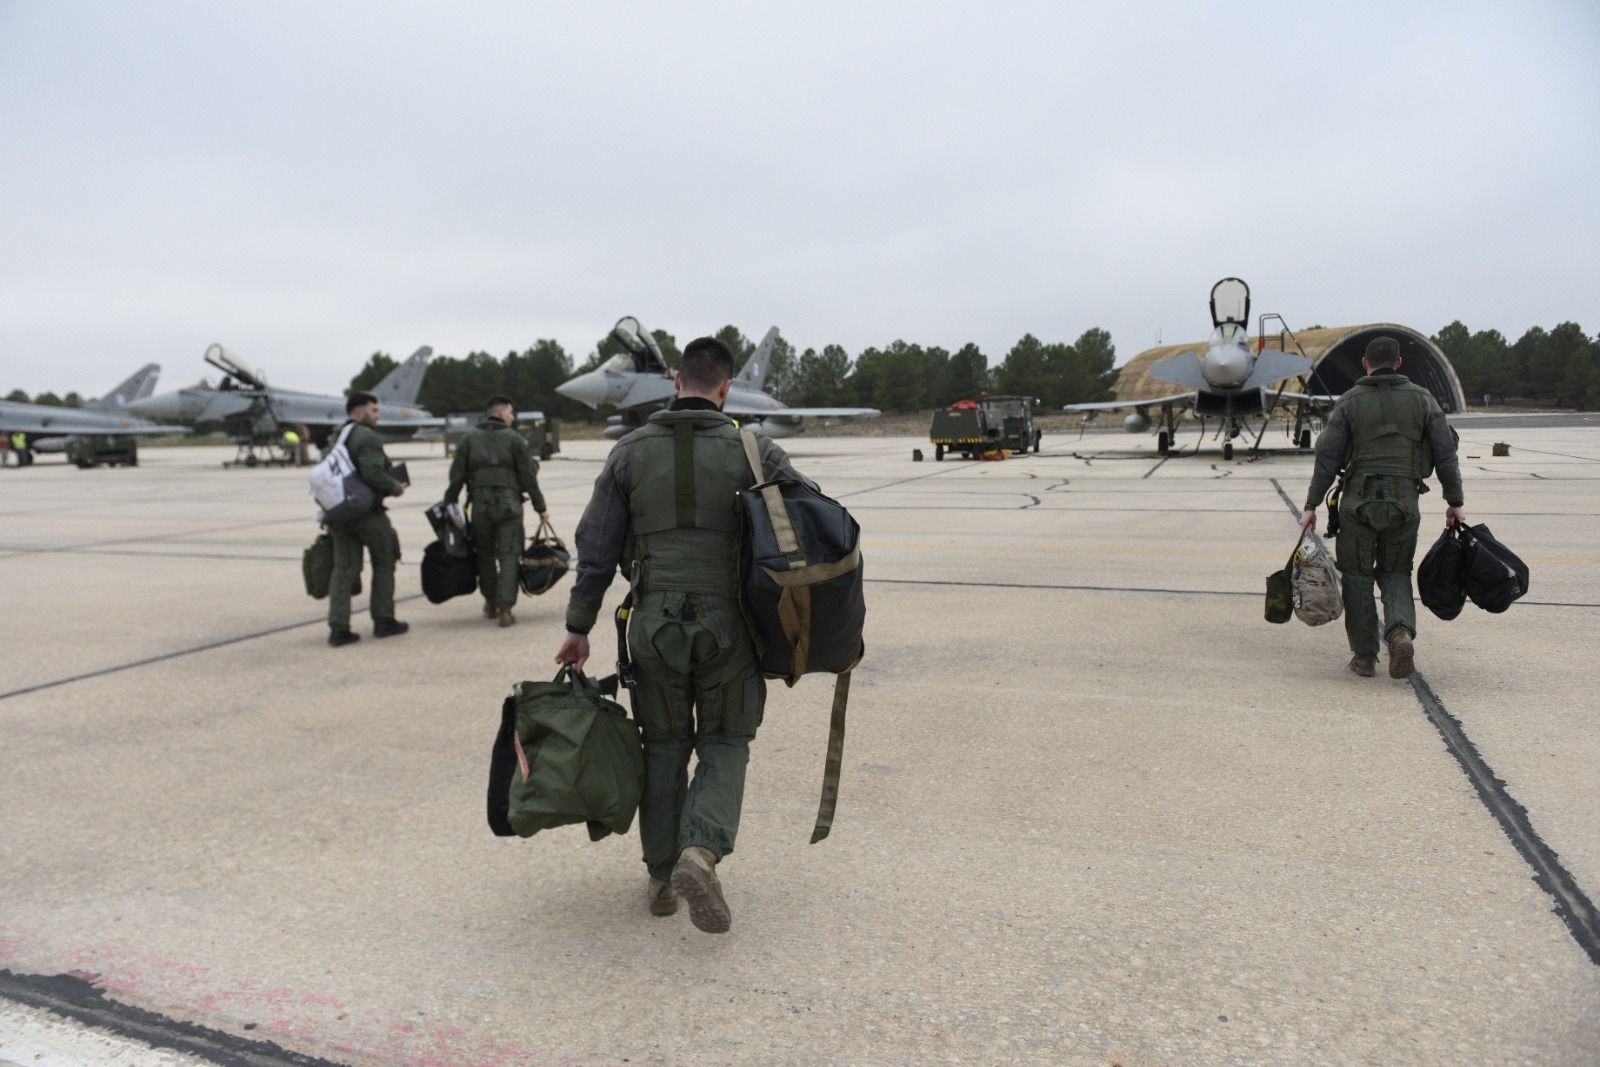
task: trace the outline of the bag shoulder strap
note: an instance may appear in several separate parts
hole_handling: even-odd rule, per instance
[[[330,450],[337,448],[346,446],[347,440],[356,427],[357,423],[351,422],[346,425],[334,443]]]
[[[747,461],[766,506],[779,548],[793,566],[805,566],[806,559],[784,504],[781,492],[776,484],[768,483],[765,477],[755,433],[742,427],[740,433]]]

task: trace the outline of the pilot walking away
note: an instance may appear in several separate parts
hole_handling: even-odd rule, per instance
[[[1399,680],[1413,672],[1416,616],[1411,577],[1420,523],[1419,494],[1427,491],[1425,480],[1436,469],[1446,502],[1445,523],[1465,522],[1463,487],[1454,434],[1434,396],[1399,373],[1402,361],[1397,340],[1382,335],[1368,344],[1362,362],[1366,375],[1341,396],[1318,440],[1314,472],[1300,525],[1314,527],[1317,507],[1343,471],[1337,506],[1336,560],[1340,573],[1346,632],[1352,653],[1348,668],[1361,677],[1375,676],[1380,639],[1388,646],[1388,676]],[[1381,628],[1374,598],[1374,585],[1381,595],[1383,612]]]
[[[644,739],[645,779],[638,817],[643,857],[648,869],[647,902],[651,915],[674,915],[681,896],[687,900],[693,925],[705,932],[726,932],[732,920],[716,869],[735,848],[751,742],[762,720],[766,689],[739,600],[738,551],[741,517],[735,497],[755,481],[738,430],[723,408],[735,369],[731,351],[715,338],[702,337],[687,345],[674,379],[677,399],[618,442],[607,459],[575,535],[579,561],[566,619],[568,633],[555,658],[581,670],[590,655],[589,634],[616,569],[627,559],[633,606],[626,639],[637,681],[630,698]],[[778,445],[763,437],[759,441],[762,473],[801,480]],[[690,780],[691,753],[698,759]]]
[[[526,439],[514,429],[517,414],[511,397],[494,395],[488,402],[485,418],[463,438],[455,453],[444,502],[455,505],[464,486],[468,489],[472,535],[479,571],[479,589],[484,598],[483,614],[505,628],[516,623],[512,610],[518,598],[520,558],[525,539],[523,497],[530,499],[542,523],[550,520],[537,479],[537,467]]]
[[[375,637],[384,638],[405,633],[410,627],[395,618],[394,586],[396,565],[400,557],[399,541],[382,500],[385,496],[402,496],[407,486],[394,476],[379,433],[373,428],[379,421],[379,403],[373,394],[358,391],[346,398],[347,422],[336,431],[334,439],[348,426],[354,424],[345,444],[359,476],[379,497],[373,508],[352,522],[329,525],[334,561],[329,593],[329,644],[337,647],[359,641],[359,636],[350,629],[350,593],[362,568],[362,550],[370,557],[373,571],[369,606]]]

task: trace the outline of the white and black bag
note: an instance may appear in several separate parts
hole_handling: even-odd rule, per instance
[[[346,445],[347,439],[357,424],[351,423],[345,427],[333,444],[312,469],[309,478],[311,493],[323,513],[322,521],[335,525],[348,523],[361,518],[377,504],[377,493],[361,479]]]

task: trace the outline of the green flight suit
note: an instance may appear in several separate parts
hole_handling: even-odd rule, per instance
[[[1318,444],[1318,477],[1313,479],[1313,496],[1325,471],[1343,458],[1344,485],[1339,502],[1339,529],[1335,545],[1345,611],[1343,620],[1352,653],[1377,656],[1381,640],[1400,627],[1414,638],[1418,629],[1411,577],[1420,524],[1419,494],[1437,464],[1448,505],[1462,505],[1462,487],[1454,440],[1433,395],[1392,370],[1364,377],[1342,395]],[[1382,627],[1374,600],[1375,584],[1383,605]]]
[[[627,638],[637,682],[631,699],[645,749],[645,779],[639,814],[642,855],[652,877],[666,881],[682,849],[699,845],[720,858],[732,853],[739,823],[750,744],[762,720],[766,691],[739,599],[737,564],[741,519],[736,495],[754,483],[735,424],[706,401],[678,400],[672,410],[654,413],[646,425],[621,439],[608,458],[576,534],[579,563],[566,617],[569,632],[587,634],[595,622],[606,587],[619,564],[628,568],[635,601]],[[763,437],[761,447],[764,474],[797,477],[781,449]],[[687,769],[691,752],[698,760],[691,783]]]
[[[492,608],[509,609],[517,602],[521,553],[524,545],[523,495],[531,499],[537,512],[546,512],[546,505],[537,481],[537,467],[525,437],[498,419],[487,418],[463,438],[455,453],[444,502],[456,504],[464,484],[469,490],[471,530],[479,571],[479,590]]]
[[[357,423],[345,443],[361,479],[378,494],[379,500],[372,510],[353,522],[330,525],[328,529],[333,548],[334,566],[330,584],[328,621],[331,630],[349,630],[351,591],[362,568],[362,549],[370,556],[373,570],[369,608],[374,623],[391,622],[395,619],[394,589],[396,565],[400,558],[399,541],[382,501],[383,496],[397,495],[404,487],[390,473],[390,464],[379,434],[369,427]]]

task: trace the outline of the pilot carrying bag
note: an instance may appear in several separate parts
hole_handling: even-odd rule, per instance
[[[311,546],[304,550],[302,563],[303,577],[307,594],[314,599],[324,599],[329,595],[334,564],[332,538],[326,533],[321,533]],[[351,593],[358,596],[362,591],[361,574],[357,572]]]
[[[781,678],[790,686],[808,672],[837,674],[821,803],[811,842],[827,837],[836,805],[850,673],[864,655],[864,590],[858,525],[843,506],[802,481],[765,480],[756,437],[750,430],[739,431],[756,484],[739,496],[743,517],[741,560],[742,601],[758,651],[759,668],[767,678]]]
[[[455,597],[472,593],[477,589],[478,573],[476,558],[452,556],[448,553],[443,542],[436,540],[425,548],[421,565],[421,583],[424,594],[430,603],[439,604]]]
[[[335,524],[349,523],[363,516],[373,508],[377,501],[377,493],[360,478],[346,443],[356,424],[348,424],[327,452],[312,469],[309,478],[311,492],[322,513],[322,521]]]
[[[572,556],[549,522],[542,522],[535,534],[521,555],[519,577],[522,590],[530,596],[538,596],[552,589],[568,571]]]
[[[495,835],[528,837],[544,829],[585,822],[591,841],[629,830],[641,798],[644,763],[640,731],[622,706],[605,696],[596,682],[564,666],[552,682],[521,682],[503,703],[501,723],[492,751],[487,798],[488,824]]]

